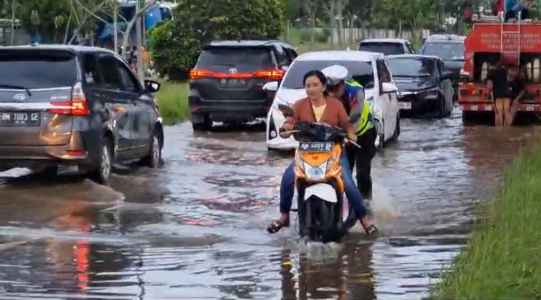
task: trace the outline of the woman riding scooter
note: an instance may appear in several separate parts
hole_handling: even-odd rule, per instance
[[[344,129],[352,140],[356,140],[356,134],[341,102],[334,98],[327,96],[326,89],[326,85],[327,79],[321,71],[315,70],[309,72],[305,75],[303,80],[307,96],[307,98],[300,100],[294,105],[294,117],[288,117],[281,130],[286,132],[280,133],[285,138],[291,135],[287,131],[293,130],[296,122],[312,122],[324,123],[331,126],[336,126]],[[366,233],[371,236],[377,234],[377,228],[369,219],[365,208],[362,201],[362,197],[353,180],[347,156],[344,151],[341,160],[341,164],[344,169],[342,173],[345,186],[345,191],[348,198]],[[294,164],[292,163],[285,171],[282,178],[280,190],[280,209],[281,215],[280,219],[273,221],[267,229],[271,233],[277,232],[283,227],[289,227],[289,214],[293,200],[295,183]]]

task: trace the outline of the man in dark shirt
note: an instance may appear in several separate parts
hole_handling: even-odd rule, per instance
[[[509,97],[509,88],[508,73],[506,68],[501,59],[497,64],[495,69],[488,74],[487,84],[488,88],[492,90],[492,96],[495,102],[495,126],[511,125],[512,119],[510,108],[511,101]]]

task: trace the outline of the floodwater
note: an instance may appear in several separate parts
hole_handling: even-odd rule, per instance
[[[537,135],[538,129],[531,127],[500,129],[482,126],[464,127],[458,111],[451,118],[439,120],[403,120],[400,139],[374,158],[373,174],[375,182],[373,208],[383,235],[375,240],[368,240],[357,226],[340,244],[307,244],[299,239],[295,226],[271,236],[264,229],[278,214],[278,192],[281,175],[291,158],[287,155],[267,152],[262,128],[257,126],[233,131],[219,130],[194,135],[188,122],[166,129],[165,165],[161,169],[131,168],[119,170],[110,187],[100,186],[67,170],[55,179],[39,178],[17,169],[0,175],[0,299],[380,299],[420,299],[428,295],[429,290],[467,241],[478,203],[494,194],[501,178],[503,167]]]

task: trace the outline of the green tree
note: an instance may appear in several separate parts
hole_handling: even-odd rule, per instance
[[[67,21],[67,17],[70,13],[70,5],[69,0],[26,0],[18,2],[21,4],[17,12],[17,16],[21,20],[24,27],[31,32],[40,34],[44,42],[59,42],[63,41],[64,27]]]
[[[253,0],[249,1],[241,0],[180,0],[174,12],[174,21],[167,22],[154,29],[150,35],[150,44],[153,58],[160,73],[170,75],[175,78],[179,78],[181,74],[193,67],[201,49],[208,42],[219,39],[258,39],[277,38],[281,32],[281,28],[283,12],[280,0]]]

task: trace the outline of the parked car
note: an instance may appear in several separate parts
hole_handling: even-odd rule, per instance
[[[460,77],[460,71],[464,65],[464,43],[465,37],[451,34],[438,34],[429,36],[420,50],[419,53],[423,55],[431,55],[440,57],[444,62],[446,69],[452,72],[452,78],[455,90],[455,100],[457,100],[458,94],[458,85]]]
[[[281,84],[277,82],[272,82],[266,85],[265,89],[277,92],[267,118],[267,127],[266,131],[267,145],[269,149],[285,150],[296,149],[298,142],[292,137],[284,139],[279,136],[278,131],[285,121],[283,114],[277,107],[281,104],[292,106],[297,101],[306,97],[303,81],[303,76],[310,70],[321,70],[332,65],[342,65],[349,70],[349,78],[357,81],[365,87],[366,98],[373,106],[378,137],[376,141],[377,146],[382,147],[386,142],[398,137],[400,130],[400,123],[397,96],[397,90],[387,66],[383,54],[357,51],[323,51],[321,52],[311,52],[301,55],[296,59],[288,70]]]
[[[152,94],[159,90],[159,83],[146,80],[144,88],[139,82],[122,59],[110,51],[96,47],[61,46],[28,46],[0,48],[0,171],[15,167],[28,167],[34,169],[43,169],[50,173],[55,172],[60,164],[74,165],[100,183],[108,183],[113,163],[141,160],[151,167],[157,167],[160,163],[164,138],[161,119]]]
[[[435,113],[441,117],[450,115],[453,108],[454,88],[451,80],[452,74],[445,69],[443,61],[439,58],[434,56],[414,55],[397,55],[388,57],[388,62],[395,81],[399,90],[399,104],[402,114],[418,115],[430,113]]]
[[[415,53],[409,41],[402,39],[365,39],[360,42],[359,49],[360,51],[364,51],[382,53],[386,55],[412,54]]]
[[[261,117],[265,117],[271,104],[272,100],[262,88],[267,82],[280,81],[284,75],[286,69],[297,55],[292,46],[279,41],[223,41],[211,43],[202,50],[195,67],[191,72],[189,102],[194,130],[208,130],[214,122],[239,123],[248,122]]]

